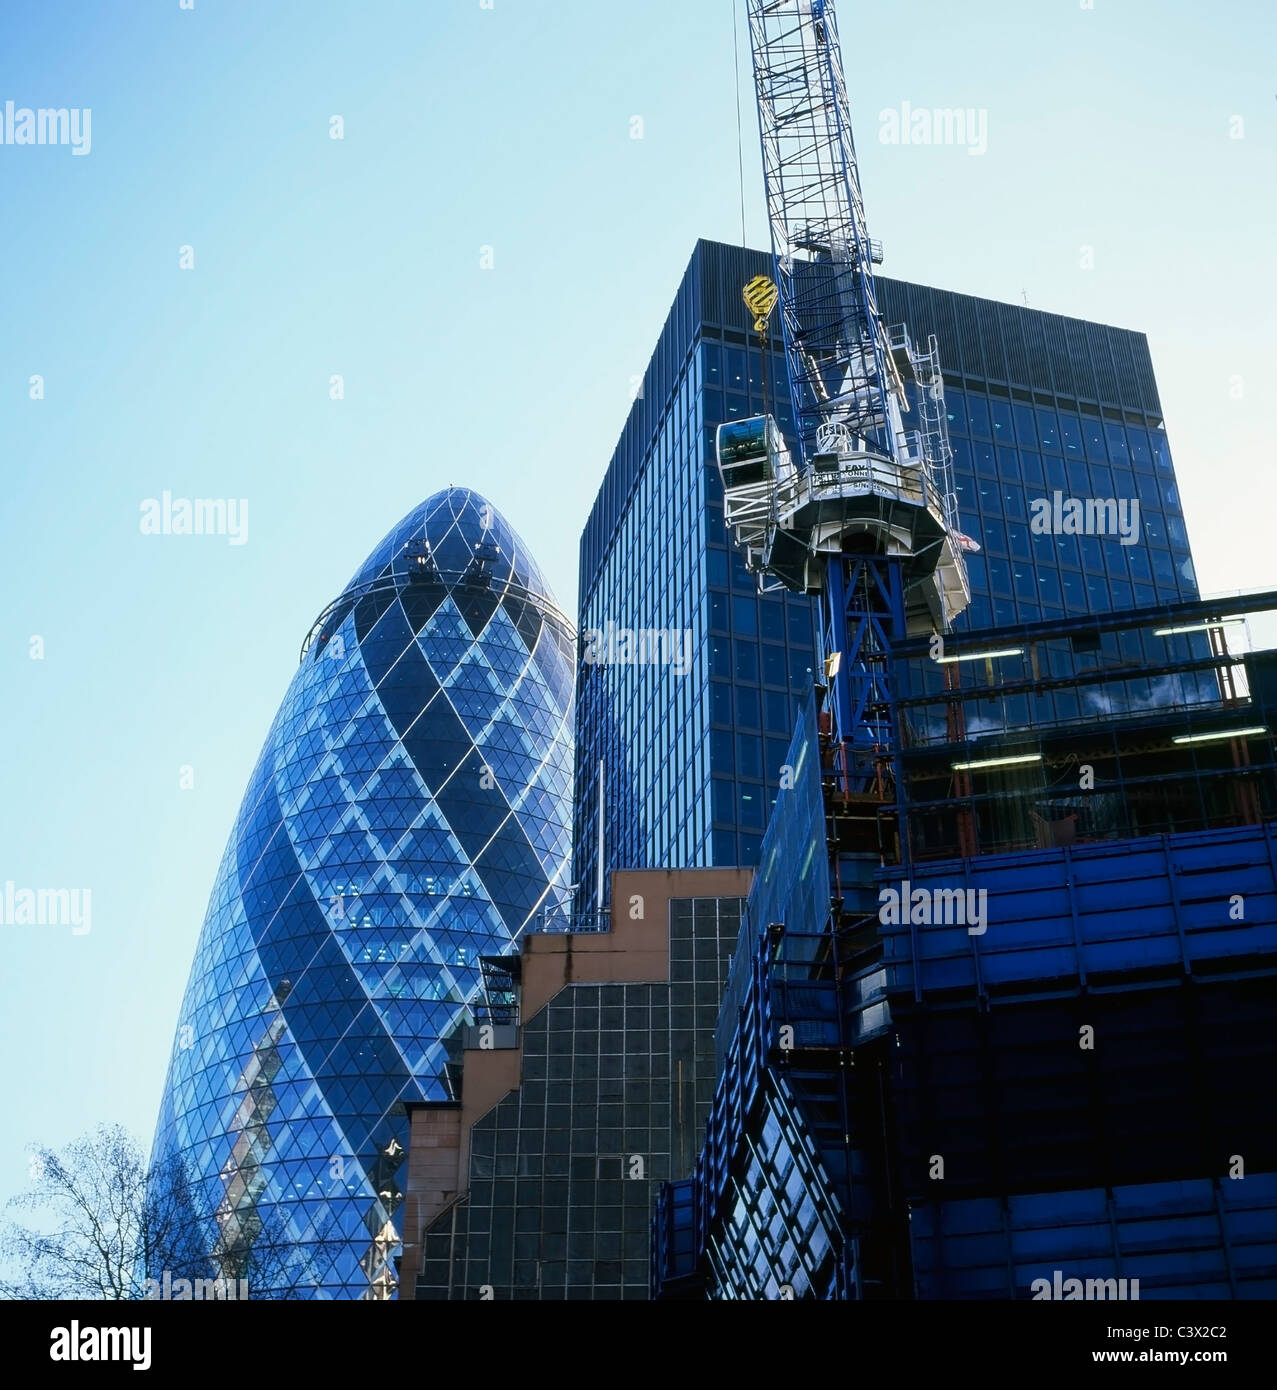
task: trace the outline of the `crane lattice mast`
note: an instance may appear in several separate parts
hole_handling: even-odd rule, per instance
[[[918,633],[943,632],[971,600],[962,551],[976,547],[959,532],[936,338],[919,350],[903,327],[887,331],[879,313],[873,271],[881,250],[868,234],[832,0],[747,0],[772,250],[795,428],[788,441],[770,413],[720,425],[716,444],[726,520],[761,586],[820,594],[829,711],[843,792],[890,799],[893,733],[887,656],[893,642]]]

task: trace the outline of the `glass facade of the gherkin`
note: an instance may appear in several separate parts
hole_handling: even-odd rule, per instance
[[[379,1298],[392,1291],[407,1132],[402,1102],[451,1096],[448,1061],[480,984],[480,955],[499,954],[544,911],[565,907],[570,846],[574,636],[521,540],[481,496],[451,487],[431,497],[395,527],[315,624],[248,787],[215,883],[181,1011],[155,1141],[155,1161],[181,1173],[210,1267],[200,1277],[248,1276],[251,1296]]]

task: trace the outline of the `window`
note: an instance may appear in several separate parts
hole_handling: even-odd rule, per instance
[[[784,648],[765,644],[762,649],[763,657],[763,684],[775,686],[785,686],[788,682],[787,678],[786,655]]]
[[[1069,454],[1065,461],[1065,472],[1067,480],[1067,491],[1071,497],[1082,499],[1092,495],[1088,466],[1079,454],[1075,455]]]
[[[1097,537],[1084,535],[1077,538],[1083,564],[1086,569],[1096,573],[1102,573],[1105,568],[1101,544]]]
[[[1102,463],[1091,463],[1090,471],[1092,495],[1097,498],[1108,498],[1114,496],[1114,480],[1112,470]]]
[[[1002,488],[1003,510],[1009,521],[1028,521],[1024,493],[1017,485]]]
[[[1115,462],[1130,463],[1130,456],[1125,429],[1119,424],[1110,422],[1105,425],[1105,431],[1107,438],[1109,456]]]
[[[1036,411],[1038,422],[1038,441],[1042,449],[1057,453],[1060,452],[1060,439],[1058,426],[1054,410],[1047,407],[1037,407]]]
[[[763,696],[766,726],[767,731],[771,733],[789,734],[791,722],[788,696],[783,693],[765,691]],[[783,665],[783,653],[781,655]],[[765,654],[768,649],[764,648]]]
[[[737,754],[738,760],[737,769],[740,775],[761,780],[763,773],[762,744],[761,739],[756,736],[737,734]]]
[[[1079,537],[1071,535],[1054,535],[1057,562],[1063,567],[1077,571],[1081,569],[1081,560],[1077,542]]]
[[[1108,462],[1108,457],[1105,439],[1105,427],[1100,419],[1087,416],[1083,416],[1083,427],[1086,454],[1088,459],[1099,462]]]
[[[1062,602],[1058,573],[1053,569],[1041,568],[1038,572],[1038,589],[1040,601],[1048,605],[1058,607]]]
[[[752,637],[757,635],[758,628],[757,601],[754,597],[735,596],[732,600],[732,628],[735,633]]]
[[[1153,572],[1158,587],[1175,590],[1178,586],[1173,560],[1169,553],[1155,548],[1151,553]]]
[[[1132,464],[1138,469],[1151,470],[1153,466],[1151,445],[1147,431],[1132,426],[1127,432],[1130,443],[1129,457]]]
[[[990,589],[997,595],[1008,596],[1012,593],[1011,580],[1011,568],[1007,561],[990,555],[986,561]]]
[[[1060,581],[1065,609],[1070,613],[1084,613],[1088,611],[1085,583],[1080,573],[1063,569],[1060,574]]]
[[[752,783],[742,784],[740,795],[739,824],[750,829],[762,829],[764,822],[764,799],[762,787]]]
[[[1008,553],[1006,528],[1004,523],[999,519],[987,518],[984,523],[984,545],[986,550],[1003,554]]]
[[[1020,465],[1020,456],[1017,450],[1012,447],[998,446],[996,451],[999,474],[1004,481],[1016,481],[1021,477]]]
[[[783,603],[764,598],[761,604],[761,625],[762,635],[767,641],[783,643],[785,634],[784,613]]]
[[[747,381],[745,352],[742,348],[726,347],[724,351],[726,374],[726,384],[729,390],[743,392],[747,390]]]
[[[736,686],[737,725],[749,729],[757,729],[761,728],[760,695],[758,690],[749,686]]]
[[[1033,409],[1030,405],[1014,404],[1013,409],[1017,441],[1022,447],[1032,449],[1037,447],[1038,441],[1038,431]]]
[[[733,745],[733,737],[730,732],[716,729],[710,733],[712,768],[717,773],[731,774],[734,770]]]
[[[1083,445],[1081,423],[1077,417],[1066,412],[1061,412],[1059,417],[1060,423],[1061,438],[1063,442],[1065,455],[1069,458],[1083,458]]]
[[[988,398],[973,394],[968,398],[968,408],[970,424],[970,432],[974,438],[992,440],[992,431]]]
[[[1020,456],[1024,480],[1029,487],[1042,489],[1045,485],[1045,478],[1041,456],[1035,452],[1021,451]]]

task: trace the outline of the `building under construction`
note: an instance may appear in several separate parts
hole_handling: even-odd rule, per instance
[[[1248,650],[1245,618],[1277,609],[1274,593],[1229,600],[1114,604],[1112,611],[989,629],[971,625],[968,560],[982,545],[962,528],[938,340],[883,326],[832,0],[748,0],[774,271],[741,287],[765,356],[770,313],[778,307],[788,371],[788,430],[765,393],[761,415],[720,425],[716,446],[726,522],[759,587],[811,594],[819,604],[823,669],[790,747],[729,976],[717,1034],[718,1085],[695,1177],[663,1188],[655,1218],[652,1286],[655,1297],[777,1298],[1087,1297],[1271,1297],[1277,1290],[1277,1116],[1269,1096],[1275,1049],[1270,1024],[1277,962],[1277,859],[1272,838],[1274,653]],[[1101,535],[1142,552],[1153,543],[1134,496],[1107,495],[1095,480],[1117,477],[1099,416],[1095,471],[1076,495],[1057,488],[991,530],[1000,547],[1078,546]],[[1144,552],[1131,579],[1153,572]]]
[[[975,634],[940,668],[921,642],[892,653],[900,736],[883,799],[847,795],[837,777],[828,716],[814,700],[790,747],[795,777],[769,827],[719,1020],[717,1093],[694,1178],[663,1187],[654,1224],[654,1297],[1031,1298],[1067,1279],[1138,1279],[1138,1297],[1271,1298],[1277,1291],[1277,1112],[1272,1103],[1277,947],[1277,799],[1271,731],[1277,718],[1277,652],[1249,650],[1246,616],[1277,613],[1272,593]]]

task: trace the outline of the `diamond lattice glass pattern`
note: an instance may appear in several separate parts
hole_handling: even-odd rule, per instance
[[[156,1159],[182,1159],[206,1227],[212,1272],[249,1247],[251,1294],[378,1299],[392,1293],[407,1132],[402,1101],[448,1098],[447,1058],[479,985],[479,956],[505,952],[539,912],[565,907],[570,845],[574,637],[521,540],[482,496],[453,487],[417,507],[385,538],[315,625],[249,784],[214,886],[183,1003],[156,1135]]]

